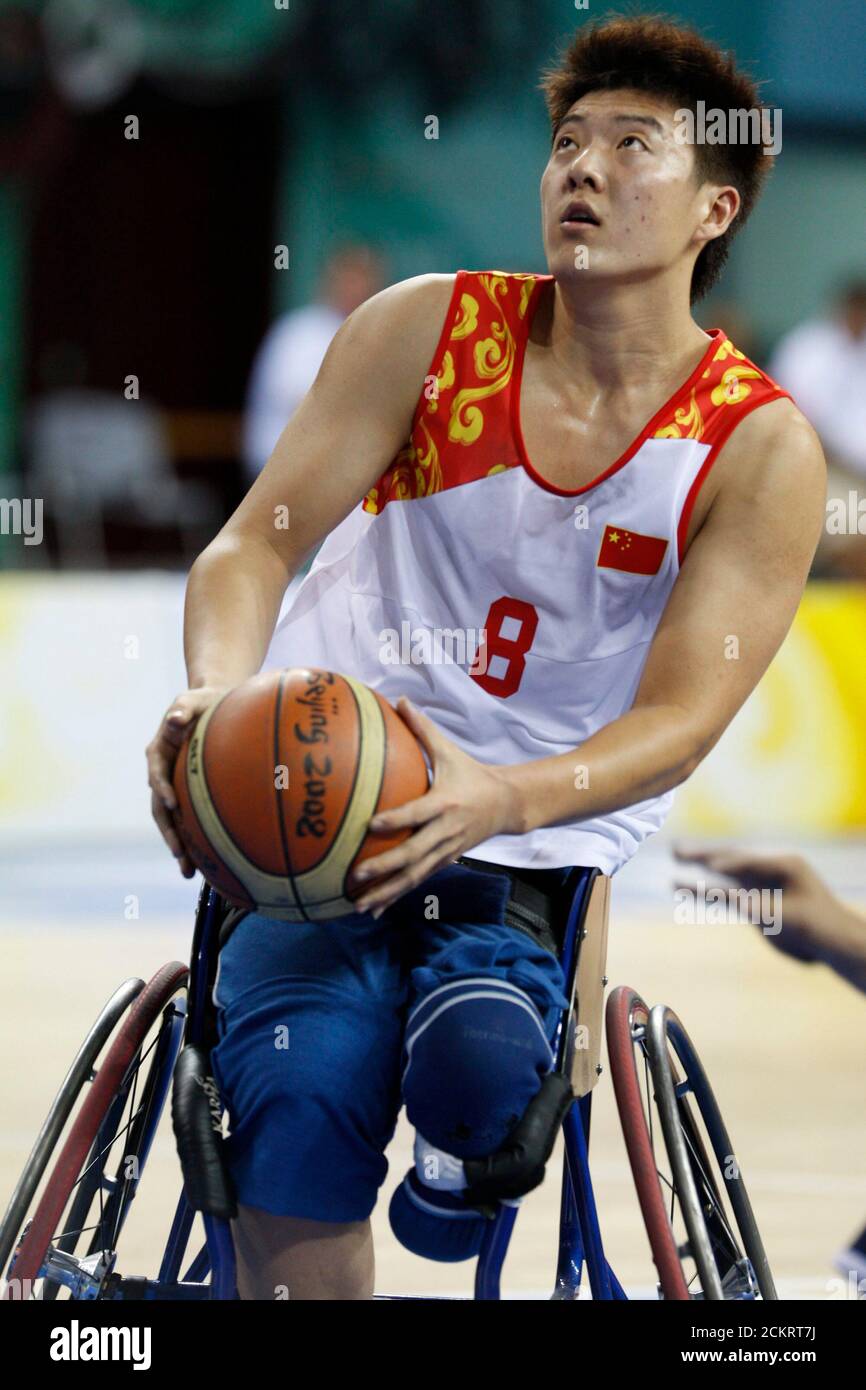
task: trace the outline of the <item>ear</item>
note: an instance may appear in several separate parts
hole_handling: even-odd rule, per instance
[[[702,194],[704,202],[704,216],[695,231],[693,239],[694,243],[701,246],[723,235],[728,229],[739,211],[741,204],[741,198],[736,188],[732,186],[717,187],[712,185]]]

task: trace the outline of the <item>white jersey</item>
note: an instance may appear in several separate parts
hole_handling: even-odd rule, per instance
[[[688,523],[698,490],[731,428],[753,407],[784,394],[716,329],[698,368],[614,465],[585,487],[567,492],[543,481],[526,456],[518,416],[523,353],[540,286],[551,277],[459,272],[431,371],[407,445],[366,498],[328,537],[275,632],[263,669],[295,665],[319,666],[355,676],[392,701],[404,693],[467,753],[488,764],[510,765],[574,751],[574,784],[585,785],[579,745],[631,708],[649,649],[683,559]],[[543,868],[591,864],[612,875],[664,821],[674,793],[668,792],[592,818],[539,828],[521,836],[500,834],[471,849],[471,855],[506,865]]]

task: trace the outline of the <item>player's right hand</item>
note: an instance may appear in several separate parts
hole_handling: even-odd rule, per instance
[[[161,722],[155,736],[145,749],[148,769],[148,783],[152,792],[152,813],[161,834],[172,854],[177,860],[183,877],[191,878],[196,869],[184,850],[175,820],[177,801],[172,782],[174,768],[180,748],[193,729],[197,719],[207,708],[226,693],[224,688],[205,686],[181,692],[172,702]]]

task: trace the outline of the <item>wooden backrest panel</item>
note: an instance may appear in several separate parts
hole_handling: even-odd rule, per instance
[[[572,1015],[574,1024],[573,1037],[570,1041],[570,1062],[567,1068],[575,1094],[579,1097],[589,1092],[597,1081],[603,1028],[605,971],[611,882],[610,876],[599,874],[594,881],[578,948],[578,959]]]

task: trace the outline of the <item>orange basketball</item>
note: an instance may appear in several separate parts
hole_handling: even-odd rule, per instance
[[[179,806],[176,816],[186,851],[209,883],[231,902],[289,921],[320,920],[344,915],[354,910],[345,885],[352,866],[401,842],[409,832],[386,836],[367,833],[374,813],[402,805],[428,790],[427,768],[420,745],[389,703],[360,681],[331,672],[304,668],[262,673],[231,691],[202,714],[178,756],[173,779]]]

